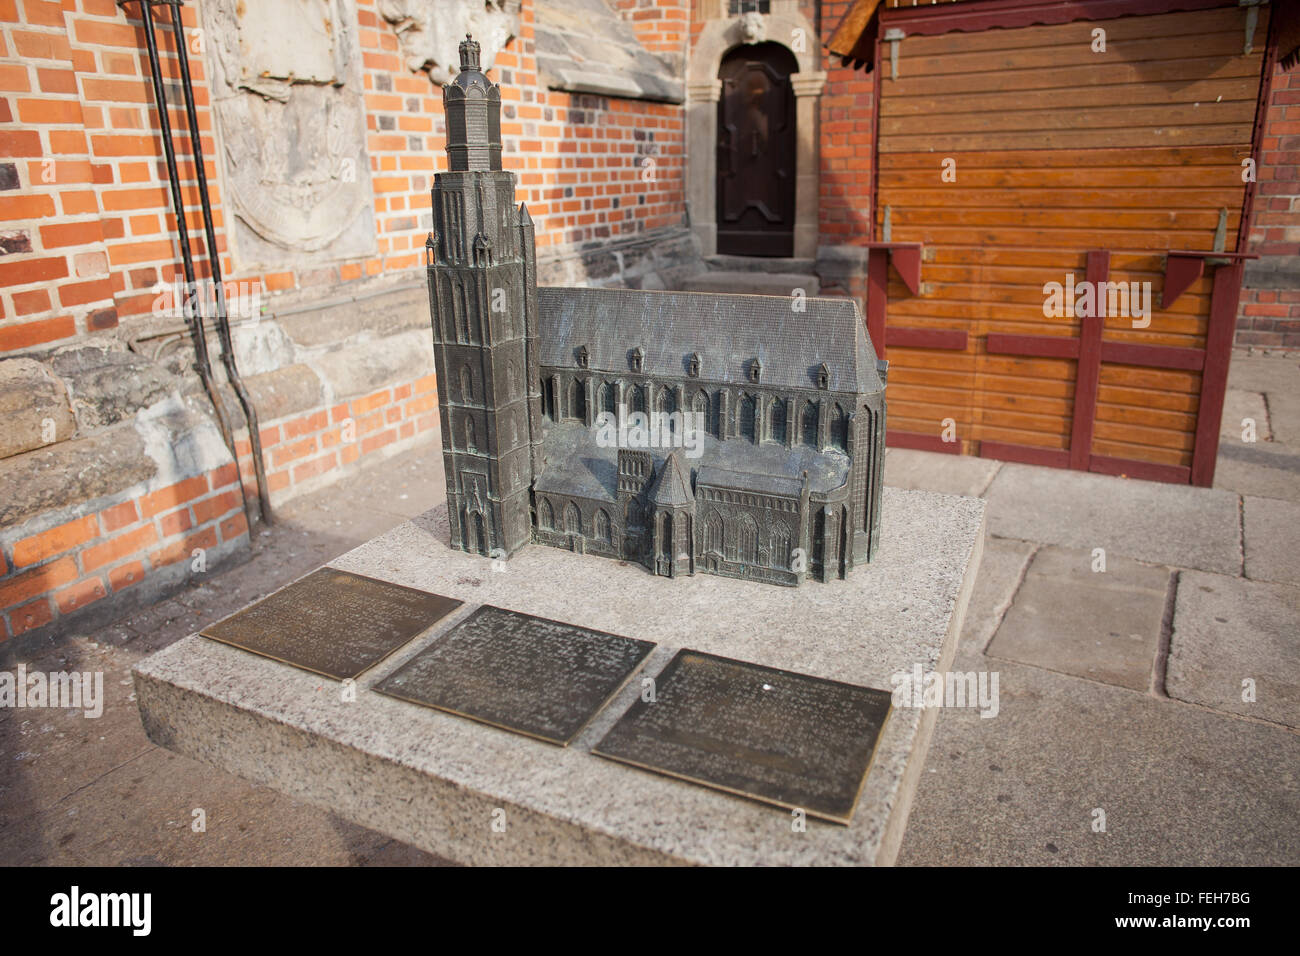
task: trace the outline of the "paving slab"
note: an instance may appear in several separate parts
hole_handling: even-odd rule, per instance
[[[1220,446],[1213,487],[1241,494],[1300,501],[1300,450],[1274,442],[1238,443],[1223,442]]]
[[[965,654],[970,652],[983,653],[991,641],[1011,604],[1037,546],[1031,543],[1012,539],[1003,539],[990,536],[986,538],[980,565],[962,633],[959,652]]]
[[[930,491],[948,494],[979,497],[983,495],[1002,463],[991,459],[899,448],[887,449],[884,479],[886,484],[897,487]]]
[[[1300,729],[1300,589],[1294,587],[1186,571],[1179,580],[1165,685],[1169,696],[1209,707]],[[1253,681],[1254,702],[1242,698],[1248,693],[1243,681]]]
[[[1012,663],[999,664],[1000,707],[996,718],[985,719],[972,709],[944,709],[898,862],[913,865],[1248,866],[1300,864],[1300,789],[1294,769],[1300,765],[1300,735],[1276,726],[1237,719],[1166,699]],[[1093,832],[1097,809],[1105,811],[1105,832]]]
[[[134,674],[142,719],[152,741],[312,802],[439,856],[475,863],[566,863],[881,864],[893,862],[937,711],[896,707],[885,724],[850,827],[809,821],[805,832],[791,827],[791,813],[597,758],[589,752],[643,689],[635,678],[566,749],[376,693],[370,688],[483,603],[657,643],[641,673],[653,677],[681,647],[890,691],[896,673],[950,664],[979,563],[985,503],[977,499],[887,488],[883,500],[890,524],[877,559],[844,581],[784,588],[705,575],[664,580],[634,565],[538,546],[525,548],[495,573],[489,560],[449,549],[445,506],[404,524],[333,562],[331,566],[464,600],[468,604],[359,679],[351,701],[330,681],[195,635],[137,664]],[[494,811],[504,811],[505,832],[493,829]]]
[[[1279,582],[1300,586],[1300,503],[1269,498],[1248,496],[1243,499],[1245,546],[1245,576],[1253,580]],[[1300,636],[1300,625],[1296,630]]]
[[[1030,562],[1023,581],[988,649],[988,655],[1141,691],[1149,687],[1167,599],[1170,574],[1169,568],[1147,566],[1122,557],[1108,556],[1105,571],[1094,571],[1092,553],[1049,546],[1039,550]]]
[[[1300,447],[1300,361],[1293,357],[1256,354],[1235,351],[1230,364],[1228,384],[1230,388],[1264,393],[1269,411],[1270,429],[1276,441]]]
[[[1253,432],[1256,441],[1272,441],[1272,435],[1269,425],[1269,415],[1264,393],[1231,388],[1226,392],[1220,427],[1220,438],[1225,441],[1240,442],[1247,441],[1244,437],[1253,422]]]
[[[989,532],[994,535],[1082,549],[1104,548],[1109,556],[1126,556],[1146,562],[1232,574],[1241,571],[1241,544],[1238,496],[1222,491],[1008,463],[998,471],[985,498],[989,501]]]

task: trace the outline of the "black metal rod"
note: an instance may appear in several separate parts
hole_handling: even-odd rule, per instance
[[[238,397],[246,419],[262,520],[269,526],[272,522],[272,511],[263,458],[257,413],[238,370],[230,330],[228,311],[210,201],[205,165],[188,61],[187,48],[180,10],[183,0],[169,0],[172,24],[203,217],[210,273],[215,289],[216,314],[215,319],[222,352],[221,356],[228,380]]]
[[[214,408],[223,439],[234,457],[235,451],[233,437],[213,375],[206,342],[202,307],[196,292],[195,279],[182,196],[180,188],[168,111],[168,106],[162,80],[149,0],[141,0],[141,11],[151,72],[151,80],[159,115],[160,130],[169,177],[170,192],[175,213],[184,274],[187,284],[182,310],[189,325],[196,358],[196,368]],[[187,306],[193,302],[193,311]]]

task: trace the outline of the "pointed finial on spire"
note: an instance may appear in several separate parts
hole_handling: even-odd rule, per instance
[[[480,71],[480,45],[472,39],[472,35],[467,32],[465,40],[459,44],[460,64],[460,71]]]

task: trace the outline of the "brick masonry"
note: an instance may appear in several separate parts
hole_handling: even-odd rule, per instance
[[[1241,300],[1236,337],[1237,345],[1300,348],[1300,152],[1300,71],[1278,72],[1274,75],[1269,105],[1265,116],[1257,168],[1258,184],[1247,250],[1262,256],[1259,262],[1248,264]]]
[[[17,528],[5,528],[0,536],[0,633],[6,640],[51,625],[113,595],[119,594],[183,563],[190,573],[201,574],[233,549],[246,547],[249,529],[240,502],[237,472],[233,464],[160,487],[36,532],[31,527],[49,523],[53,516],[45,515]]]
[[[103,342],[121,349],[150,325],[156,285],[177,279],[175,232],[142,31],[135,8],[129,16],[111,0],[0,0],[0,356],[46,358],[55,349]],[[548,281],[638,284],[667,274],[644,249],[674,246],[669,267],[686,235],[684,110],[682,106],[542,89],[533,52],[533,1],[523,0],[519,35],[497,58],[491,77],[502,84],[504,153],[537,225],[539,262]],[[248,546],[238,483],[219,480],[236,466],[232,462],[189,475],[167,471],[164,487],[134,483],[113,497],[55,508],[0,530],[0,641],[58,626],[124,596],[182,580],[183,555],[210,544],[219,559]],[[264,286],[272,303],[319,295],[360,298],[377,282],[419,279],[424,238],[430,226],[429,189],[445,145],[440,90],[422,73],[409,71],[376,0],[355,0],[377,239],[376,254],[345,260],[323,253],[307,267],[281,272],[238,271],[225,244],[225,212],[199,13],[194,3],[181,8],[225,278]],[[269,408],[260,424],[272,503],[320,486],[365,463],[419,443],[436,424],[436,390],[432,377],[402,372],[392,381],[342,388],[321,373],[320,395],[277,417]],[[1238,334],[1239,344],[1300,347],[1300,236],[1299,135],[1300,79],[1279,73],[1267,111],[1251,246],[1269,264],[1248,274]],[[861,266],[848,247],[868,233],[874,77],[831,60],[819,105],[821,278],[826,292],[865,296]],[[631,24],[640,42],[682,74],[701,21],[699,0],[608,0]],[[165,6],[157,8],[161,56],[195,252],[202,251],[194,176]],[[847,0],[801,0],[800,9],[825,37],[849,7]],[[248,496],[254,493],[246,434],[236,442]],[[151,510],[167,488],[199,495]]]
[[[50,346],[114,329],[129,317],[149,314],[156,284],[178,278],[174,228],[141,24],[109,0],[0,0],[0,354]],[[683,225],[684,132],[681,106],[539,90],[533,47],[532,2],[522,7],[520,36],[497,57],[494,78],[503,84],[505,153],[536,223],[538,248],[592,242]],[[181,9],[190,42],[189,61],[226,279],[262,283],[269,293],[343,285],[418,267],[429,222],[429,189],[444,143],[440,88],[404,65],[395,32],[380,16],[376,0],[357,0],[378,255],[283,272],[238,272],[225,247],[222,195],[198,12],[192,3]],[[689,0],[625,3],[640,37],[655,51],[682,49]],[[166,6],[156,9],[162,70],[169,85],[169,113],[189,206],[197,201]],[[191,239],[197,252],[204,246],[192,207]]]

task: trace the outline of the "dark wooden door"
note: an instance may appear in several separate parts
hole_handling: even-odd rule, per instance
[[[792,255],[795,202],[795,104],[789,76],[798,67],[792,53],[780,44],[765,43],[737,48],[724,59],[719,74],[723,84],[718,106],[717,197],[717,251],[721,254],[788,257]]]

